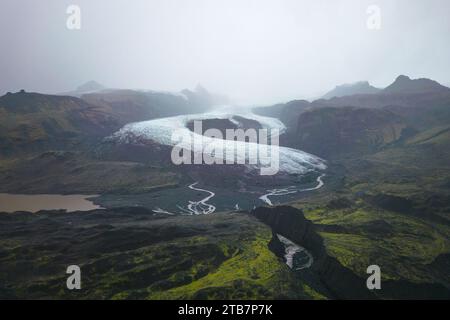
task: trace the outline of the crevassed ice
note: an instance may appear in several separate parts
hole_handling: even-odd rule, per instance
[[[227,154],[235,154],[237,163],[246,163],[249,167],[257,169],[264,165],[267,166],[270,161],[271,152],[278,152],[279,156],[279,171],[292,174],[297,173],[301,174],[313,170],[322,170],[326,169],[325,161],[317,156],[295,149],[284,147],[273,146],[269,148],[265,145],[261,145],[257,143],[227,140],[202,136],[191,131],[185,126],[191,121],[195,120],[218,119],[228,119],[236,124],[234,116],[238,116],[259,122],[262,127],[270,132],[274,129],[278,130],[280,134],[284,132],[286,128],[282,122],[274,118],[261,116],[257,115],[246,109],[241,110],[230,107],[221,107],[210,112],[199,114],[194,114],[177,116],[132,123],[126,125],[112,136],[113,138],[123,142],[130,136],[139,137],[152,140],[163,145],[173,146],[177,145],[187,150],[198,152],[207,153],[212,156],[225,160]],[[247,163],[254,163],[254,155],[259,156],[259,160],[256,165],[250,165]],[[172,134],[176,131],[177,139],[173,141]],[[246,151],[244,153],[234,152],[240,148]],[[212,155],[205,151],[205,148],[214,152]],[[196,143],[189,143],[194,140]]]

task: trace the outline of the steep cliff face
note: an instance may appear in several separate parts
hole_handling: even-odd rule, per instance
[[[303,214],[302,211],[288,206],[273,207],[275,208],[261,207],[257,208],[250,213],[271,227],[274,232],[282,235],[294,242],[308,249],[313,255],[315,259],[321,257],[324,253],[323,241],[319,234],[315,232],[313,223],[306,219]]]
[[[341,108],[318,108],[311,111],[302,113],[298,119],[298,125],[295,133],[291,131],[290,144],[301,149],[328,159],[348,154],[357,155],[372,153],[400,138],[403,130],[407,126],[400,117],[388,111],[382,110],[343,107]]]
[[[316,230],[316,226],[310,221],[305,218],[302,211],[288,206],[281,206],[272,208],[262,207],[254,210],[250,213],[271,227],[274,233],[280,234],[308,250],[313,256],[314,262],[310,270],[328,292],[327,297],[337,299],[373,299],[377,298],[386,299],[450,299],[450,289],[438,283],[416,283],[406,279],[398,280],[382,280],[382,289],[375,292],[368,290],[366,286],[366,279],[358,275],[352,270],[341,264],[339,260],[329,254],[324,244],[323,238]],[[449,260],[448,255],[442,255],[430,265],[429,272],[441,275],[448,271]],[[272,244],[270,248],[273,252],[278,253],[273,249],[277,246]]]
[[[361,278],[355,274],[349,269],[341,265],[337,259],[329,255],[326,250],[321,236],[317,233],[313,224],[303,216],[302,211],[288,206],[282,206],[273,208],[261,207],[254,210],[250,213],[260,220],[270,226],[274,232],[282,235],[294,242],[304,247],[313,255],[314,261],[312,268],[312,272],[316,273],[324,286],[332,294],[331,298],[344,299],[372,299],[376,297],[366,288],[366,280]]]

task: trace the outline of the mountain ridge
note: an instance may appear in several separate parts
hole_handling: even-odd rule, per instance
[[[392,84],[383,89],[383,93],[415,93],[415,94],[419,93],[436,92],[450,90],[450,88],[446,87],[442,85],[436,81],[426,78],[411,79],[410,77],[403,75],[399,75]]]
[[[355,83],[339,85],[332,90],[326,93],[321,99],[329,99],[335,97],[339,97],[352,95],[359,94],[373,94],[377,93],[382,90],[373,86],[367,81],[360,81]]]

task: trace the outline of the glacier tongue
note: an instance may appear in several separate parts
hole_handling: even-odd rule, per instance
[[[230,107],[224,107],[212,111],[201,114],[194,114],[177,116],[132,123],[126,125],[117,132],[113,134],[112,138],[121,142],[126,143],[129,136],[133,136],[151,140],[164,145],[172,146],[179,145],[179,141],[172,141],[172,135],[176,130],[178,138],[183,141],[195,141],[192,139],[198,139],[202,142],[201,151],[207,145],[209,150],[215,150],[215,157],[221,158],[229,152],[234,152],[235,148],[245,148],[246,152],[245,157],[254,154],[260,155],[266,153],[260,149],[266,146],[250,142],[226,140],[215,138],[200,136],[187,128],[187,124],[191,121],[197,120],[218,119],[228,119],[235,123],[234,115],[257,121],[265,129],[271,130],[276,129],[281,135],[286,129],[282,122],[274,118],[256,115],[249,110]],[[279,152],[279,171],[290,174],[302,174],[309,171],[326,169],[325,161],[318,157],[300,150],[284,147],[276,147],[275,150]],[[193,152],[194,147],[190,144],[186,144],[182,147]],[[259,169],[262,165],[258,161],[258,165],[247,165],[254,169]],[[248,163],[250,159],[240,159]],[[260,159],[262,163],[266,163]]]

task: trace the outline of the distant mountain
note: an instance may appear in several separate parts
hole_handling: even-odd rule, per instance
[[[10,156],[33,153],[41,153],[50,150],[64,150],[71,149],[74,145],[87,147],[100,141],[128,123],[164,117],[203,112],[215,104],[225,102],[225,98],[211,94],[203,88],[199,87],[194,91],[185,90],[181,93],[116,89],[106,89],[96,81],[90,81],[78,87],[76,91],[61,95],[51,95],[21,91],[16,93],[8,93],[0,98],[0,155]]]
[[[329,99],[334,97],[338,97],[354,95],[361,94],[373,94],[377,93],[381,90],[372,86],[366,81],[357,82],[352,84],[346,84],[337,86],[332,90],[324,95],[322,98],[325,99]]]
[[[282,145],[301,149],[329,159],[345,155],[366,154],[374,152],[399,139],[423,130],[434,128],[447,127],[450,123],[450,89],[430,79],[411,79],[405,76],[399,76],[393,83],[386,88],[373,93],[347,95],[328,99],[321,99],[311,102],[294,100],[289,103],[254,109],[255,113],[277,117],[286,125],[287,131],[281,138]],[[338,90],[350,89],[346,86],[339,86],[334,94],[338,94]],[[360,86],[366,87],[371,85],[367,83]]]
[[[225,105],[230,103],[228,97],[221,95],[215,94],[210,92],[200,85],[197,86],[193,91],[188,89],[183,90],[181,93],[183,95],[190,101],[192,105],[203,108],[208,108],[212,106],[221,105]]]
[[[155,91],[142,91],[126,89],[110,89],[96,92],[84,94],[80,97],[92,105],[96,105],[108,108],[114,113],[126,122],[135,122],[137,115],[138,120],[148,120],[156,118],[203,112],[215,103],[214,96],[210,94],[204,89],[192,91],[188,90],[184,90],[180,93],[163,92]]]
[[[95,81],[89,81],[77,87],[76,91],[81,92],[88,92],[97,91],[105,89],[105,87],[97,82]]]
[[[285,123],[289,129],[301,113],[312,108],[329,107],[348,107],[348,106],[360,108],[385,108],[396,109],[403,108],[402,113],[419,112],[437,108],[441,110],[450,110],[450,88],[444,86],[433,80],[427,79],[410,79],[409,77],[401,75],[390,85],[384,89],[378,89],[372,86],[367,82],[361,82],[351,85],[346,85],[338,86],[333,90],[328,93],[321,99],[316,100],[310,103],[306,101],[298,104],[299,100],[295,100],[284,104],[278,104],[267,107],[253,108],[254,112],[261,115],[276,117]],[[434,117],[435,121],[440,117]]]
[[[180,92],[129,89],[111,88],[107,88],[95,81],[89,81],[77,87],[74,91],[59,93],[60,96],[71,96],[83,99],[94,105],[108,106],[125,116],[129,115],[133,117],[132,113],[137,112],[142,116],[141,119],[146,120],[159,117],[187,114],[202,112],[215,105],[222,105],[229,104],[229,99],[225,96],[211,93],[199,84],[194,90],[185,89]],[[131,113],[127,108],[135,109]]]
[[[450,88],[441,85],[437,82],[429,79],[411,79],[406,76],[399,76],[393,83],[376,94],[357,95],[331,98],[327,100],[322,99],[312,102],[312,108],[325,107],[346,107],[350,106],[360,108],[373,108],[389,110],[405,118],[410,125],[419,128],[425,128],[431,126],[446,124],[450,121]]]
[[[100,106],[107,109],[121,119],[126,123],[141,120],[141,121],[148,120],[160,117],[176,115],[186,113],[189,108],[187,100],[183,96],[168,93],[148,92],[124,89],[115,89],[85,94],[81,96],[82,99],[92,105]]]
[[[289,133],[290,146],[330,159],[343,154],[364,154],[374,152],[387,144],[399,139],[406,125],[401,117],[387,110],[367,109],[361,108],[344,107],[340,108],[318,108],[309,110],[302,113],[298,118],[298,122],[297,131]]]
[[[69,96],[46,95],[37,93],[29,93],[23,91],[16,93],[8,93],[0,98],[0,113],[2,121],[0,123],[0,155],[10,155],[18,153],[41,152],[55,148],[70,149],[75,145],[100,138],[120,128],[121,124],[120,119],[107,110],[98,106],[93,106],[78,98]]]
[[[425,78],[416,79],[412,79],[404,75],[399,75],[394,82],[383,90],[383,93],[400,93],[404,94],[415,93],[415,94],[420,93],[429,93],[436,92],[447,91],[450,89],[446,87],[433,80]]]
[[[387,93],[405,94],[416,93],[427,93],[444,91],[450,89],[435,81],[427,78],[413,79],[404,75],[399,75],[393,83],[384,89],[380,89],[372,86],[366,81],[356,82],[358,83],[340,85],[323,96],[322,99],[330,99],[336,97],[340,97],[356,95],[360,95],[382,93],[380,94]]]
[[[159,117],[183,114],[203,110],[192,105],[183,95],[153,92],[143,92],[131,90],[102,90],[82,95],[81,98],[67,95],[50,95],[35,93],[30,93],[23,91],[16,93],[8,93],[0,98],[0,155],[12,155],[35,153],[40,153],[50,150],[70,150],[75,146],[88,146],[100,141],[120,128],[127,123],[152,119]],[[83,90],[99,88],[94,82],[80,88]]]
[[[81,95],[89,93],[98,92],[106,89],[104,86],[99,83],[95,81],[91,80],[77,87],[76,90],[66,92],[58,93],[58,95],[64,95],[68,96],[81,97]]]
[[[299,115],[310,107],[311,105],[308,101],[304,100],[294,100],[289,102],[266,107],[256,107],[252,109],[253,112],[259,115],[278,118],[280,120],[285,124],[288,129],[296,128]]]

